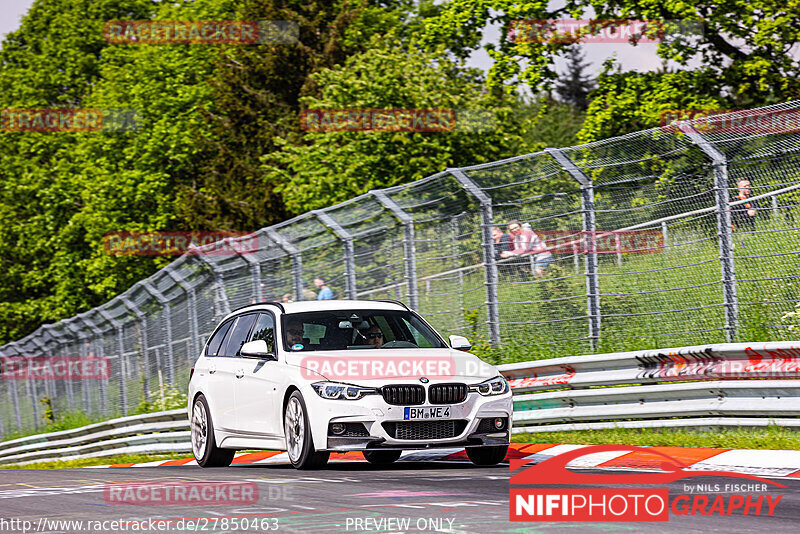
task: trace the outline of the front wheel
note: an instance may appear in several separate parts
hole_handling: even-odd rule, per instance
[[[507,444],[502,446],[492,446],[466,447],[466,452],[468,457],[473,464],[481,466],[491,466],[500,463],[505,457],[508,451],[509,447]]]
[[[315,452],[307,411],[303,398],[299,391],[293,391],[287,403],[284,415],[284,427],[287,452],[292,465],[298,469],[317,469],[323,467],[329,459],[329,452]]]
[[[190,425],[192,448],[195,459],[200,467],[228,467],[234,458],[235,450],[229,449],[222,449],[216,446],[214,435],[214,428],[207,402],[202,394],[195,399]]]
[[[387,465],[396,461],[400,458],[402,451],[398,450],[387,450],[385,451],[364,451],[363,453],[366,460],[370,463],[376,465]]]

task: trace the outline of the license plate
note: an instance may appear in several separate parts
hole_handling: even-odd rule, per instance
[[[404,420],[422,420],[445,419],[450,418],[450,406],[441,406],[439,407],[404,407]]]

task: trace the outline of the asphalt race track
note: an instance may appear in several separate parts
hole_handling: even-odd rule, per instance
[[[459,533],[618,532],[725,532],[761,533],[796,532],[800,513],[800,479],[775,479],[786,485],[786,489],[771,489],[770,494],[784,494],[773,516],[670,516],[669,523],[592,523],[530,523],[509,521],[509,469],[507,465],[485,468],[454,462],[401,462],[385,468],[376,468],[364,462],[331,463],[325,471],[299,472],[285,465],[243,465],[220,469],[202,469],[195,466],[119,469],[2,470],[0,478],[0,532],[23,532],[22,521],[30,521],[28,532],[98,532],[131,531],[133,522],[168,519],[169,529],[145,531],[178,532],[189,531],[186,521],[196,521],[190,531],[205,532],[428,532],[433,531]],[[106,484],[116,482],[160,482],[191,482],[251,481],[258,485],[258,501],[251,505],[131,505],[109,504],[104,497]],[[124,521],[128,529],[88,530],[51,523],[59,520],[96,521]],[[222,528],[222,518],[248,519],[248,529]],[[670,495],[683,492],[681,481],[670,485]],[[702,484],[727,483],[732,481],[703,477]]]

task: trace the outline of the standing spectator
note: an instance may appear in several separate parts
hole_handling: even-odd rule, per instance
[[[307,301],[316,300],[317,298],[317,294],[312,290],[308,288],[304,288],[302,292],[302,294],[303,300]]]
[[[291,294],[288,293],[283,295],[282,300],[283,303],[289,303],[293,302],[292,297],[291,299]]]
[[[319,291],[317,296],[317,300],[332,300],[334,297],[332,290],[327,286],[322,278],[316,277],[313,282],[315,286]]]
[[[544,243],[533,230],[524,228],[518,220],[511,220],[508,225],[508,229],[513,239],[512,250],[501,252],[501,257],[506,258],[516,256],[529,255],[533,254],[533,270],[537,276],[543,276],[545,270],[553,261],[552,253],[546,247]]]
[[[492,238],[494,242],[494,251],[495,261],[498,262],[503,258],[502,253],[510,251],[512,248],[512,241],[510,236],[502,231],[499,227],[492,227]],[[499,271],[504,274],[511,274],[515,268],[507,263],[509,262],[503,262],[498,264]]]
[[[494,247],[495,259],[499,260],[503,257],[502,252],[512,251],[512,241],[510,236],[502,231],[499,227],[492,227],[492,238],[494,242]]]

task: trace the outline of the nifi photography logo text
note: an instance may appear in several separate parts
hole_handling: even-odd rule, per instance
[[[786,488],[782,484],[752,475],[723,471],[691,470],[681,462],[659,451],[642,447],[618,445],[599,445],[581,448],[548,459],[512,475],[510,493],[510,520],[523,522],[545,521],[663,522],[669,521],[670,515],[715,516],[740,515],[772,516],[784,495],[767,493],[768,487]],[[565,468],[569,462],[587,455],[620,451],[638,453],[657,460],[652,462],[653,472],[619,473],[575,472]],[[710,482],[705,478],[693,484],[682,484],[681,491],[670,499],[670,489],[667,484],[691,477],[727,477],[745,480],[728,483]],[[524,464],[526,460],[512,460],[510,466],[512,473]]]

